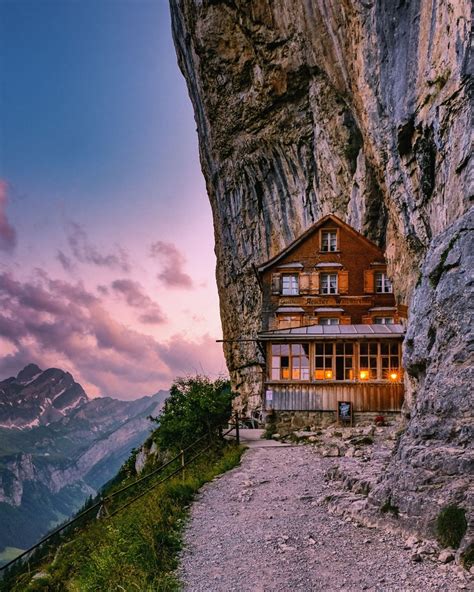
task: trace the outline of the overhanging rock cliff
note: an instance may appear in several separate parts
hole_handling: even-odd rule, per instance
[[[421,2],[361,1],[324,1],[252,0],[215,1],[171,0],[173,32],[179,63],[186,79],[197,122],[201,161],[213,212],[217,260],[217,273],[224,337],[228,340],[254,336],[259,328],[261,297],[253,266],[271,257],[321,216],[333,212],[385,248],[397,298],[412,305],[403,361],[407,370],[407,426],[390,471],[373,497],[376,502],[389,496],[400,512],[419,517],[418,524],[426,526],[445,501],[468,504],[467,449],[473,378],[469,368],[468,352],[470,333],[469,290],[472,286],[472,245],[469,173],[471,115],[469,59],[471,8],[469,0]],[[253,408],[260,404],[261,354],[253,342],[225,345],[227,363],[242,407]]]

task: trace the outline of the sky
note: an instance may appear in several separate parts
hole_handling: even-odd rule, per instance
[[[28,363],[68,370],[91,396],[107,395],[129,400],[168,387],[175,377],[199,372],[215,376],[226,373],[221,345],[215,342],[221,335],[215,273],[212,216],[199,163],[196,127],[184,79],[179,71],[172,40],[168,0],[0,0],[0,379],[14,375]]]

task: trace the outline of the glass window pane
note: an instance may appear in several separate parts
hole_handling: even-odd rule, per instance
[[[353,344],[351,343],[346,343],[345,346],[345,351],[347,355],[352,355],[353,353]]]
[[[389,352],[389,345],[386,343],[382,343],[381,346],[381,355],[387,355]]]
[[[301,379],[304,380],[309,380],[309,368],[302,368],[301,371]]]
[[[360,354],[363,355],[367,355],[368,353],[368,344],[366,343],[361,343],[360,346]]]
[[[275,368],[280,368],[280,357],[278,356],[273,356],[272,359],[272,367]]]
[[[377,343],[370,343],[370,354],[373,355],[377,355]]]
[[[323,349],[324,345],[321,343],[316,343],[316,355],[323,355]]]
[[[390,347],[391,354],[394,355],[398,355],[398,343],[392,343]]]
[[[289,355],[290,351],[290,348],[288,344],[285,344],[281,345],[281,354],[284,355]]]
[[[277,355],[281,354],[280,353],[280,349],[281,349],[279,344],[272,344],[272,354]]]
[[[315,358],[315,364],[316,368],[324,368],[324,358],[319,356]]]
[[[272,369],[271,376],[272,380],[279,380],[280,378],[280,370],[278,369]]]
[[[281,359],[281,366],[285,368],[288,368],[289,366],[289,357],[287,356],[282,356]]]

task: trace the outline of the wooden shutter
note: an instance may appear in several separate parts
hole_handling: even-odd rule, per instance
[[[345,325],[350,325],[351,323],[351,317],[349,316],[341,316],[340,319],[340,324]]]
[[[309,294],[311,291],[311,273],[307,272],[303,272],[299,274],[299,293],[302,294]]]
[[[362,318],[362,324],[373,324],[373,321],[371,316],[369,315],[363,315]]]
[[[279,273],[273,273],[272,276],[271,290],[272,294],[280,294],[281,290],[281,274]]]
[[[374,293],[374,271],[372,270],[365,270],[364,273],[364,292],[367,293]]]
[[[349,290],[349,283],[348,272],[346,271],[340,271],[338,274],[338,290],[340,294],[347,294]]]
[[[319,272],[313,271],[315,272],[311,272],[311,293],[315,294],[319,294]]]

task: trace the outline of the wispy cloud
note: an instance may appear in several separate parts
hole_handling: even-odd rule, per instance
[[[168,287],[172,288],[191,289],[195,286],[192,279],[183,269],[186,259],[173,243],[158,241],[151,245],[150,253],[151,257],[159,260],[162,266],[161,270],[157,275],[158,279]]]
[[[131,399],[169,385],[176,375],[197,371],[219,372],[223,370],[222,348],[207,335],[194,342],[178,335],[164,343],[157,342],[154,338],[124,325],[113,317],[109,306],[105,305],[102,299],[86,290],[80,282],[72,283],[51,279],[45,271],[37,270],[35,278],[27,281],[20,281],[8,273],[0,274],[0,335],[10,344],[11,353],[0,358],[0,376],[11,375],[33,360],[42,367],[61,365],[75,374],[76,378],[86,385],[94,385],[99,392]],[[138,304],[141,296],[133,295],[130,301]]]
[[[75,267],[74,263],[71,258],[66,255],[63,251],[59,250],[58,249],[56,257],[65,271],[70,272],[74,271]]]
[[[149,296],[145,294],[144,290],[140,283],[127,279],[118,279],[112,282],[111,287],[113,291],[123,297],[129,306],[143,311],[139,318],[140,321],[145,324],[159,324],[165,322],[166,319],[158,304],[152,300]]]
[[[69,246],[73,255],[79,262],[92,264],[100,267],[104,267],[112,269],[118,269],[126,273],[130,272],[130,266],[128,254],[121,246],[116,245],[115,252],[105,254],[95,245],[90,241],[86,232],[82,226],[74,222],[69,222],[67,229],[67,238]]]
[[[7,216],[6,211],[8,200],[8,185],[6,181],[0,179],[0,250],[8,252],[12,252],[16,246],[17,240],[17,236],[15,228],[11,224]]]

